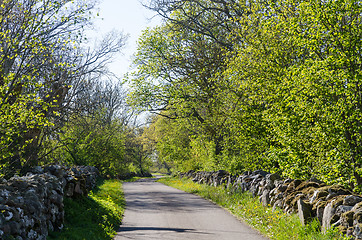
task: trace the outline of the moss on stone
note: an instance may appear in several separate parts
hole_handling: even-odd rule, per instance
[[[330,202],[332,202],[332,206],[333,208],[337,208],[339,206],[343,204],[344,198],[347,196],[345,195],[340,195],[338,196],[337,196],[332,199],[328,200],[328,204]]]
[[[290,206],[295,210],[299,209],[298,208],[297,203],[299,199],[301,199],[305,198],[305,195],[304,194],[300,194],[300,195],[295,196],[290,203]]]
[[[362,202],[357,203],[353,208],[352,211],[358,212],[356,211],[362,211]]]
[[[310,189],[311,187],[315,188],[319,188],[320,186],[321,185],[315,182],[304,181],[295,188],[296,191],[303,191],[305,189]]]
[[[353,215],[353,220],[357,221],[358,223],[362,223],[362,212],[358,212]]]
[[[313,195],[316,194],[314,199],[312,203],[314,205],[318,204],[317,203],[319,204],[319,202],[325,201],[327,196],[328,196],[329,193],[326,191],[321,191],[320,188],[319,189],[315,189]]]
[[[332,224],[336,223],[340,218],[341,217],[336,214],[334,214],[331,219],[330,222]]]
[[[288,194],[287,194],[284,201],[286,205],[291,205],[291,202],[297,197],[295,196],[302,193],[300,192],[292,192]]]
[[[315,204],[313,206],[313,210],[316,210],[320,208],[325,208],[325,207],[328,203],[327,201],[323,200],[315,202]]]
[[[344,187],[345,186],[339,185],[334,185],[330,186],[324,186],[319,188],[320,191],[327,191],[329,193],[336,193],[338,195],[351,195],[352,193],[352,192]]]
[[[342,213],[341,216],[342,223],[344,226],[344,223],[349,226],[352,226],[353,225],[354,213],[353,211],[347,211],[349,212]]]
[[[289,193],[295,191],[295,188],[299,186],[302,182],[303,181],[296,179],[298,180],[293,180],[288,186],[286,190],[286,193]]]

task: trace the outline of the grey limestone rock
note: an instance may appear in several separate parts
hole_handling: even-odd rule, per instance
[[[352,210],[353,207],[351,206],[341,205],[337,207],[336,210],[335,214],[339,215],[340,216],[341,214]]]
[[[322,231],[325,232],[329,229],[331,228],[331,223],[336,211],[336,207],[333,204],[333,200],[332,202],[328,203],[324,209],[323,213],[322,226]]]
[[[357,196],[353,195],[349,195],[345,197],[343,203],[343,205],[352,206],[356,205],[357,203],[362,202],[362,197]]]
[[[68,170],[64,167],[58,166],[48,166],[43,169],[39,167],[34,168],[24,176],[15,176],[6,181],[0,181],[0,239],[14,239],[45,240],[49,230],[63,229],[64,213],[63,197],[65,192],[68,196],[74,196],[74,192],[78,190],[77,194],[86,195],[88,191],[94,187],[98,173],[97,169],[90,167],[78,167]],[[79,189],[74,188],[78,183]]]
[[[270,190],[266,189],[265,189],[259,199],[260,199],[260,201],[264,207],[267,207],[268,206],[270,202],[270,198],[269,196]]]
[[[362,224],[358,224],[354,227],[354,231],[353,234],[355,237],[355,239],[362,239]]]
[[[312,218],[312,205],[309,205],[311,204],[305,202],[304,200],[300,199],[297,201],[298,211],[298,215],[301,222],[304,225],[309,222]]]

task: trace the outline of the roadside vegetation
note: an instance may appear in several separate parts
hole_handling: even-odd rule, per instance
[[[328,184],[340,184],[362,193],[362,14],[362,2],[354,0],[338,1],[290,0],[256,1],[212,0],[142,1],[163,19],[161,25],[143,30],[133,62],[134,70],[123,79],[109,71],[107,66],[126,44],[126,35],[113,31],[94,40],[87,36],[97,15],[97,0],[3,0],[0,5],[0,170],[0,178],[10,178],[15,174],[22,175],[35,166],[52,164],[73,165],[90,165],[98,168],[103,177],[124,179],[137,173],[144,177],[151,166],[163,173],[193,170],[226,170],[233,174],[260,169],[292,179],[308,179],[313,176]],[[67,227],[72,228],[73,219],[90,214],[84,221],[94,219],[102,230],[96,233],[106,237],[111,236],[111,227],[122,211],[116,207],[123,202],[112,194],[102,195],[103,188],[116,188],[117,181],[106,181],[87,197],[72,201],[65,199]],[[217,202],[235,212],[248,212],[238,208],[239,197],[229,195],[218,189],[204,191]],[[274,225],[268,229],[276,235],[303,237],[298,232],[301,227],[293,224],[296,233],[288,233]],[[146,124],[137,125],[137,115],[141,110],[154,113]],[[256,208],[248,217],[255,215],[255,225],[269,218],[259,216],[258,207],[250,206]],[[313,232],[317,225],[305,227],[302,232]],[[280,217],[281,226],[291,224]],[[213,191],[222,192],[214,196]],[[93,234],[92,230],[83,234]]]
[[[162,17],[163,21],[159,26],[145,30],[138,42],[138,49],[134,59],[135,71],[129,75],[131,89],[129,101],[140,109],[157,113],[145,132],[157,151],[158,161],[167,163],[172,170],[183,172],[194,170],[214,171],[222,169],[234,174],[260,169],[294,179],[308,179],[313,176],[329,184],[341,184],[357,191],[361,190],[362,182],[362,43],[361,39],[362,3],[354,0],[338,1],[287,0],[263,1],[180,0],[176,1],[149,0],[149,7]]]
[[[102,175],[109,178],[125,178],[135,173],[144,174],[148,169],[148,160],[149,152],[143,148],[141,136],[143,128],[137,126],[137,113],[126,101],[126,90],[121,79],[109,70],[108,65],[116,55],[122,51],[127,39],[125,34],[115,31],[109,32],[103,36],[91,37],[91,32],[95,31],[93,22],[97,15],[98,0],[67,0],[61,1],[21,0],[3,0],[0,6],[0,40],[2,44],[0,48],[0,177],[9,178],[15,174],[22,175],[35,166],[52,164],[73,165],[89,165],[97,167]]]
[[[118,180],[100,180],[96,189],[91,192],[88,197],[82,197],[75,199],[66,198],[64,201],[65,211],[65,220],[64,229],[60,232],[51,232],[48,239],[65,240],[69,239],[76,240],[90,239],[107,240],[113,239],[117,229],[121,223],[125,206],[125,201],[122,189],[122,182]]]
[[[302,225],[297,215],[293,214],[289,215],[278,209],[274,211],[269,207],[263,207],[257,198],[252,197],[250,193],[231,193],[223,186],[214,187],[204,184],[199,184],[195,183],[189,179],[182,179],[170,177],[164,177],[158,181],[172,187],[191,193],[196,194],[215,203],[228,210],[235,216],[256,229],[266,236],[273,240],[283,240],[287,239],[300,240],[330,240],[345,239],[338,233],[337,229],[329,230],[326,234],[320,233],[320,225],[318,221],[314,221],[306,226]]]

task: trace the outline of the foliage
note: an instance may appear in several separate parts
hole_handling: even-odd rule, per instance
[[[190,142],[187,134],[187,130],[183,128],[175,122],[169,119],[166,119],[159,116],[154,116],[152,119],[152,123],[149,127],[145,129],[143,136],[149,147],[151,151],[156,151],[157,155],[157,162],[162,163],[171,164],[178,168],[177,170],[185,170],[191,167],[193,168],[196,166],[190,166],[187,164],[194,164],[190,157],[188,147],[189,149]],[[186,166],[183,169],[182,166]]]
[[[115,233],[121,222],[125,206],[125,202],[122,190],[122,185],[120,181],[116,180],[106,180],[99,183],[98,187],[87,197],[83,197],[78,199],[72,199],[66,198],[64,202],[65,206],[65,228],[60,232],[51,232],[48,239],[113,239]]]
[[[55,162],[70,165],[87,165],[97,167],[102,176],[109,178],[119,178],[123,179],[128,177],[132,173],[147,173],[149,165],[148,154],[143,151],[143,146],[138,133],[133,129],[128,126],[123,125],[117,117],[108,123],[103,122],[104,112],[90,116],[75,116],[76,124],[73,120],[63,127],[63,134],[59,135],[58,141],[51,141],[51,144],[56,144],[60,141],[63,145],[48,155],[46,162]]]
[[[150,126],[155,134],[163,133],[154,144],[160,160],[169,162],[177,170],[202,169],[206,170],[221,168],[235,173],[262,168],[269,171],[282,173],[285,177],[298,178],[308,178],[313,175],[328,183],[340,183],[358,189],[362,183],[361,126],[361,40],[361,3],[357,1],[333,1],[315,2],[307,0],[265,1],[248,2],[244,1],[189,0],[173,1],[154,0],[149,6],[164,18],[164,23],[156,28],[146,30],[139,40],[139,48],[135,59],[136,71],[129,77],[132,88],[130,102],[141,109],[150,110],[169,119],[154,121]]]
[[[143,147],[141,139],[141,128],[132,127],[130,123],[133,115],[125,101],[124,91],[120,82],[114,82],[103,80],[93,80],[87,88],[83,91],[82,96],[78,96],[80,101],[87,102],[79,105],[87,107],[76,112],[69,114],[67,122],[61,127],[56,135],[49,136],[44,142],[44,153],[43,164],[53,163],[69,165],[89,165],[97,167],[101,174],[105,177],[127,178],[131,172],[140,173],[147,173],[149,164],[148,157],[148,153],[143,151]],[[50,148],[52,151],[48,152]]]
[[[54,152],[52,157],[57,161],[73,165],[88,165],[97,167],[100,172],[103,176],[116,176],[124,171],[127,171],[127,162],[123,160],[124,158],[124,143],[125,139],[123,126],[119,123],[115,121],[110,124],[104,125],[96,119],[86,118],[78,118],[78,121],[83,121],[78,125],[66,125],[64,134],[61,139],[64,143],[66,147],[60,148]]]
[[[39,1],[19,1],[5,0],[0,7],[1,15],[0,36],[2,44],[0,51],[0,120],[1,124],[0,141],[2,175],[7,174],[6,170],[19,167],[32,159],[27,159],[26,153],[28,146],[35,145],[37,140],[26,135],[37,132],[42,128],[51,124],[46,118],[46,114],[57,100],[54,96],[49,95],[47,84],[57,76],[48,71],[64,71],[65,62],[57,56],[60,52],[65,53],[65,49],[59,51],[59,44],[68,47],[74,44],[64,44],[69,38],[65,37],[66,31],[62,31],[60,26],[70,30],[77,30],[76,24],[72,25],[67,21],[58,21],[58,17],[66,17],[68,13],[61,13],[64,4]],[[77,17],[72,16],[72,20],[81,19],[85,16],[79,11]],[[48,94],[47,101],[39,94],[44,92]]]
[[[16,1],[12,0],[5,0],[0,3],[0,37],[1,41],[0,52],[0,165],[1,175],[7,177],[38,164],[52,149],[45,149],[44,140],[51,138],[56,140],[58,131],[68,119],[69,114],[79,111],[81,101],[73,102],[74,98],[79,100],[83,89],[87,87],[85,83],[96,76],[106,75],[105,66],[113,54],[119,51],[124,44],[124,36],[114,33],[107,36],[93,49],[87,49],[84,32],[91,26],[92,14],[96,1],[73,0],[59,1],[27,0]]]
[[[204,184],[197,184],[188,179],[163,178],[158,181],[165,184],[182,190],[191,193],[197,194],[204,198],[209,199],[219,205],[227,209],[238,218],[241,219],[249,224],[271,239],[279,240],[290,239],[299,239],[304,240],[321,239],[344,239],[338,233],[337,231],[331,230],[325,234],[321,234],[320,230],[319,222],[315,221],[303,227],[297,215],[288,215],[279,210],[274,211],[269,207],[265,208],[257,199],[252,197],[250,193],[231,193],[224,186],[214,187]]]

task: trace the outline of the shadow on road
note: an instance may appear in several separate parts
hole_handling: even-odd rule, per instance
[[[140,179],[135,182],[125,182],[123,185],[126,201],[126,209],[124,221],[119,230],[115,240],[127,240],[132,239],[143,240],[160,239],[175,240],[183,240],[187,239],[196,240],[238,240],[242,239],[255,240],[267,240],[257,232],[242,224],[223,209],[212,203],[198,196],[187,193],[164,185],[155,181],[164,176],[157,175],[152,178],[148,178]]]
[[[185,232],[195,232],[195,229],[191,229],[177,228],[170,228],[152,227],[123,227],[119,229],[123,231],[165,231],[180,232],[178,233]]]
[[[160,179],[158,178],[149,178],[147,179],[141,179],[136,182],[125,183],[124,187],[132,189],[132,191],[127,191],[125,194],[127,200],[126,207],[129,210],[136,212],[143,213],[155,211],[156,212],[162,210],[162,211],[171,213],[180,212],[186,213],[187,212],[201,212],[215,208],[215,204],[207,201],[200,201],[201,197],[197,196],[175,189],[168,187],[161,190],[156,186],[164,185],[160,183],[154,183],[155,179]]]

